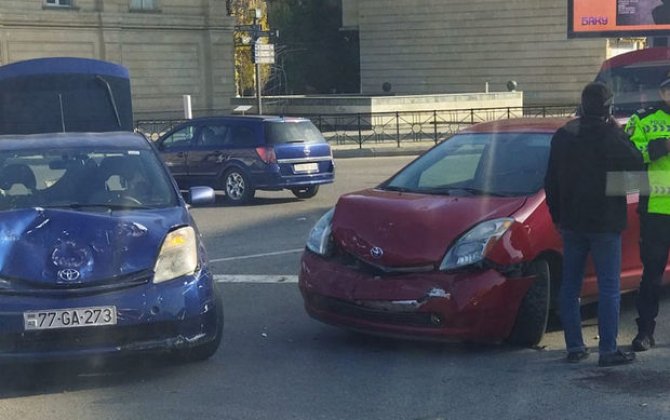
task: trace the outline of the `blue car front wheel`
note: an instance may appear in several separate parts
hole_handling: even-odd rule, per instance
[[[196,347],[179,351],[178,356],[181,360],[188,362],[194,362],[207,360],[215,354],[219,347],[222,340],[224,320],[222,299],[217,292],[216,305],[216,332],[213,340],[207,342]]]

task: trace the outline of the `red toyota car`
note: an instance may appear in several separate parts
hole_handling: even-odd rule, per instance
[[[426,152],[378,187],[343,195],[334,207],[319,220],[310,233],[301,262],[299,284],[308,314],[326,323],[362,331],[391,336],[469,341],[509,342],[521,345],[536,345],[543,337],[550,311],[556,308],[561,262],[561,240],[552,223],[545,201],[543,183],[552,134],[568,119],[520,119],[482,123],[463,131]],[[637,287],[641,273],[638,246],[637,190],[633,181],[625,190],[628,198],[628,228],[623,234],[622,291],[630,291]],[[582,302],[597,298],[597,286],[593,266],[588,266]]]

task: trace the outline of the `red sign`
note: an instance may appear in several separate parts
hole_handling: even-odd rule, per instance
[[[654,35],[670,35],[670,0],[568,0],[568,37],[628,37]]]

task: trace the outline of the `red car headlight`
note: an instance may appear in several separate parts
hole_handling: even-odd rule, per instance
[[[485,257],[486,253],[507,230],[511,227],[514,222],[514,218],[502,218],[486,221],[478,224],[456,241],[446,254],[440,266],[440,270],[452,270],[480,262]]]

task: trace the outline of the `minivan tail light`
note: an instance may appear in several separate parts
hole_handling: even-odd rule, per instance
[[[259,157],[264,163],[268,164],[273,163],[277,163],[277,160],[275,152],[273,148],[271,147],[257,147],[255,150]]]

